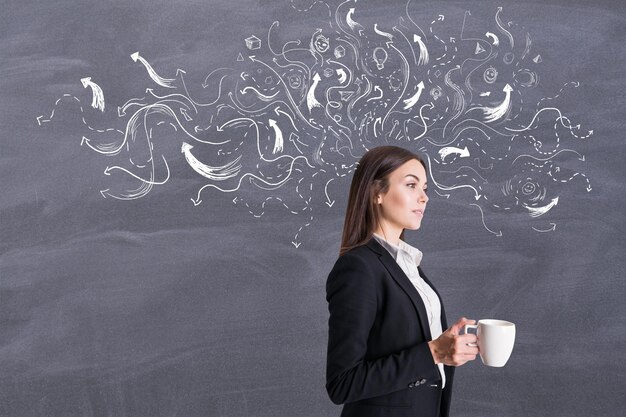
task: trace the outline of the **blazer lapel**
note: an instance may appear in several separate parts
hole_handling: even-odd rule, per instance
[[[428,322],[426,309],[422,299],[418,292],[410,280],[396,261],[387,250],[378,243],[374,237],[366,244],[369,248],[379,255],[380,260],[391,276],[400,286],[410,298],[414,306],[420,322],[424,338],[429,341],[432,340],[429,323]]]

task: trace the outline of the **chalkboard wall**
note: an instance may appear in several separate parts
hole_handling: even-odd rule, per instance
[[[421,230],[405,234],[408,242],[425,252],[422,266],[443,296],[450,323],[461,317],[507,319],[517,324],[516,346],[505,368],[487,368],[478,360],[458,369],[452,406],[454,416],[615,416],[623,414],[626,349],[624,226],[626,42],[625,8],[620,1],[509,1],[407,2],[282,0],[274,1],[65,1],[4,1],[0,15],[0,171],[0,416],[149,416],[338,416],[341,408],[331,403],[324,388],[327,333],[326,277],[338,255],[350,179],[360,156],[371,147],[392,144],[423,154],[429,166],[430,202]]]

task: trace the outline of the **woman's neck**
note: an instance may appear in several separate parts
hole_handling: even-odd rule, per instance
[[[386,233],[380,228],[379,228],[373,232],[377,234],[377,235],[381,237],[386,241],[396,246],[399,246],[400,238],[400,233],[397,234],[388,232]]]

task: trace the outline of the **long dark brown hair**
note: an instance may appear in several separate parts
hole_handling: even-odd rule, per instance
[[[353,175],[346,212],[340,249],[339,256],[352,249],[368,242],[371,238],[381,216],[380,207],[376,202],[376,197],[387,192],[389,188],[389,177],[392,172],[409,160],[416,159],[426,168],[424,161],[420,156],[406,149],[395,146],[381,146],[370,149],[362,156]],[[400,234],[400,239],[404,239],[404,230]]]

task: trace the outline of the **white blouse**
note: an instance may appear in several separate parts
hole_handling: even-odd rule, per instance
[[[428,319],[431,335],[433,340],[437,338],[442,334],[441,318],[441,303],[436,293],[424,280],[419,274],[418,268],[423,256],[422,252],[418,249],[399,239],[399,246],[392,244],[379,235],[374,232],[373,236],[383,247],[387,249],[410,280],[420,295],[427,311]],[[445,379],[444,364],[437,364],[442,380],[442,390],[445,386],[446,378]]]

